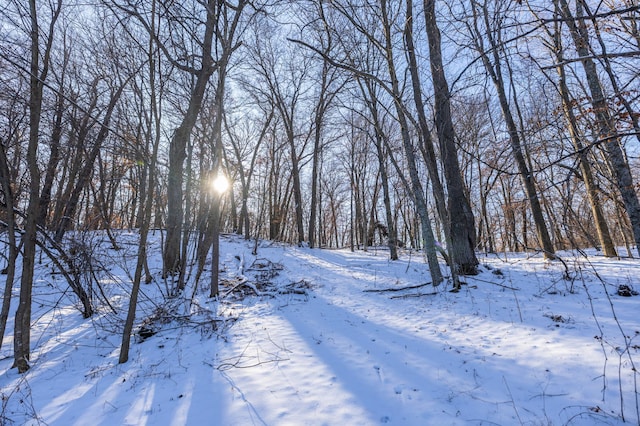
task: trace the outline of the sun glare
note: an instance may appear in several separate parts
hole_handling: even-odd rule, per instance
[[[223,174],[219,174],[212,182],[212,186],[215,191],[220,194],[226,192],[229,187],[229,182],[227,178]]]

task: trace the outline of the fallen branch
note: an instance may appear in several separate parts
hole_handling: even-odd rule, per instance
[[[487,280],[485,280],[470,276],[468,276],[464,277],[467,279],[471,279],[482,282],[491,284],[504,288],[512,290],[519,290],[521,289],[517,288],[498,283]]]
[[[438,292],[432,292],[428,293],[414,293],[402,295],[392,296],[391,295],[390,299],[398,299],[418,297],[427,296],[433,296],[438,294]]]
[[[427,282],[422,284],[410,286],[402,287],[391,288],[379,289],[366,289],[362,291],[365,292],[377,292],[375,293],[384,292],[394,292],[406,290],[415,289],[427,286],[427,285],[431,285],[431,282]]]
[[[248,282],[248,280],[246,277],[242,277],[236,284],[224,293],[221,297],[223,299],[225,298],[237,289],[243,285],[249,288],[257,294],[255,295],[260,295],[260,293],[254,285]]]

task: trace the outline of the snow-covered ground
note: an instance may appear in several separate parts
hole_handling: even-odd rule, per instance
[[[104,305],[93,318],[82,320],[73,294],[44,258],[38,266],[33,308],[32,367],[24,376],[12,368],[13,309],[0,359],[1,424],[14,425],[423,425],[566,425],[639,423],[634,362],[640,362],[640,296],[625,297],[617,294],[620,285],[640,289],[640,261],[636,259],[606,259],[591,251],[590,256],[562,252],[562,261],[549,262],[534,254],[504,254],[481,257],[482,273],[468,278],[460,293],[451,293],[449,284],[433,287],[422,255],[405,251],[399,261],[391,262],[383,249],[356,252],[301,248],[261,242],[256,256],[251,254],[253,244],[233,235],[221,238],[221,297],[218,302],[207,299],[209,264],[192,303],[190,285],[181,297],[164,302],[167,285],[160,276],[160,234],[151,235],[153,284],[143,285],[137,323],[156,334],[148,338],[135,337],[127,364],[118,364],[121,330],[136,253],[136,233],[117,234],[122,250],[97,249],[102,289],[118,313]],[[102,236],[95,234],[90,242],[97,245]]]

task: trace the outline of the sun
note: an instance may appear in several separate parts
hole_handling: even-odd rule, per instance
[[[212,180],[211,185],[215,192],[219,194],[221,194],[227,191],[229,187],[229,181],[225,175],[223,174],[218,174],[216,178]]]

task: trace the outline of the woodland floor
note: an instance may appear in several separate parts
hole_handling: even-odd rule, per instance
[[[148,330],[151,337],[135,336],[128,363],[118,364],[121,331],[135,260],[137,233],[118,233],[121,250],[111,250],[100,233],[89,238],[103,293],[117,312],[104,305],[91,319],[83,320],[76,307],[77,301],[62,279],[44,259],[38,266],[34,292],[31,370],[21,376],[12,368],[13,309],[0,356],[1,424],[11,425],[441,425],[587,425],[639,423],[636,367],[640,345],[639,297],[619,290],[640,288],[640,259],[607,259],[595,253],[561,253],[562,261],[549,262],[534,254],[481,255],[481,274],[465,278],[466,285],[456,294],[447,283],[433,288],[424,259],[417,253],[403,252],[400,261],[391,262],[385,249],[362,251],[308,249],[261,242],[257,256],[250,254],[254,245],[235,236],[223,236],[221,243],[222,291],[219,301],[207,299],[209,264],[198,289],[188,286],[183,296],[164,302],[168,284],[160,278],[160,234],[153,234],[150,246],[154,283],[143,285],[136,330]],[[15,286],[13,308],[18,304]]]

